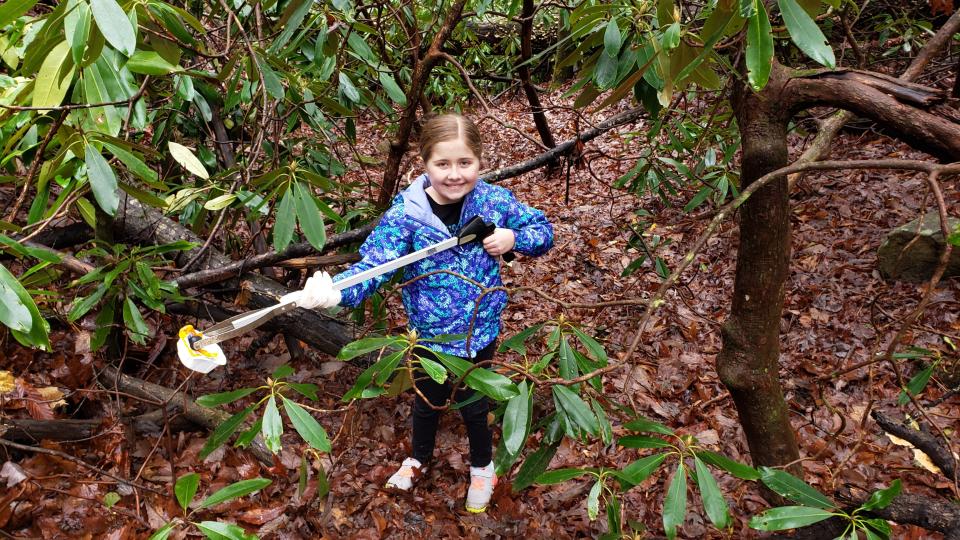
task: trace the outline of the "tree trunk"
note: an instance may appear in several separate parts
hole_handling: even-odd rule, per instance
[[[221,105],[214,101],[210,105],[212,112],[211,127],[215,137],[215,147],[220,155],[223,168],[229,170],[236,166],[236,158],[233,147],[233,143],[223,120]],[[251,233],[254,248],[257,254],[262,254],[268,251],[265,236],[262,232],[262,225],[254,212],[247,216],[247,223]],[[267,275],[272,278],[276,278],[277,274],[270,268],[266,268]],[[240,175],[239,171],[234,174]]]
[[[554,148],[556,144],[551,132],[536,89],[532,83],[529,63],[525,63],[532,57],[532,42],[534,7],[534,0],[523,0],[521,31],[521,61],[522,65],[519,69],[519,75],[525,93],[531,108],[534,121],[541,140],[548,149]]]
[[[784,285],[789,269],[790,245],[789,195],[787,178],[782,178],[755,192],[740,209],[740,237],[732,311],[722,330],[723,348],[717,359],[718,374],[731,393],[737,408],[755,466],[777,466],[796,460],[800,455],[779,381],[779,328],[784,298]],[[786,135],[789,116],[780,105],[779,95],[786,77],[775,69],[766,88],[757,95],[744,84],[738,84],[732,100],[742,138],[742,179],[744,188],[763,175],[786,165],[788,157]]]
[[[774,466],[792,462],[800,456],[779,381],[779,328],[784,300],[784,284],[789,272],[790,236],[788,186],[787,179],[780,179],[757,191],[740,209],[740,242],[731,315],[722,328],[723,348],[717,359],[718,374],[733,396],[755,465]],[[742,138],[742,179],[744,188],[761,176],[787,164],[786,128],[793,114],[809,107],[827,105],[851,111],[876,121],[915,147],[947,160],[960,159],[960,124],[942,109],[935,114],[925,110],[943,98],[940,91],[879,74],[844,70],[823,70],[803,73],[785,68],[774,62],[769,82],[760,93],[754,93],[744,83],[736,86],[733,102]]]

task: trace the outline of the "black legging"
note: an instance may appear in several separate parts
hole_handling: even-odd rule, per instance
[[[489,408],[486,396],[482,397],[459,409],[467,431],[470,449],[471,465],[475,467],[483,467],[489,464],[492,458],[492,434],[487,420]],[[416,394],[413,413],[412,457],[425,464],[432,459],[441,410],[432,409],[419,394]],[[451,380],[455,380],[455,375],[448,373],[448,379],[444,384],[440,384],[418,369],[416,387],[434,406],[443,406],[451,396]],[[492,359],[496,348],[496,340],[478,352],[474,362]],[[457,403],[465,401],[474,395],[474,390],[462,386],[456,392],[455,399]],[[420,356],[439,361],[433,353],[418,347],[417,352]]]

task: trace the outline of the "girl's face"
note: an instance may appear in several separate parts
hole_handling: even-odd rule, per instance
[[[426,161],[425,166],[431,185],[427,190],[437,203],[444,204],[450,204],[462,200],[467,194],[473,190],[477,182],[480,168],[480,160],[461,138],[437,143]]]

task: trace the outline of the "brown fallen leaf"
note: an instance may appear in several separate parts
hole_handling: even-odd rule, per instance
[[[62,406],[66,406],[67,402],[63,399],[64,393],[59,388],[52,386],[37,388],[38,392],[50,408],[55,409]]]
[[[46,420],[53,419],[55,416],[50,405],[46,401],[40,391],[22,379],[18,378],[15,380],[16,394],[21,398],[20,403],[25,407],[32,418],[38,420]]]
[[[254,525],[262,525],[276,518],[284,513],[285,506],[279,506],[271,508],[255,508],[245,511],[236,518],[240,521]]]

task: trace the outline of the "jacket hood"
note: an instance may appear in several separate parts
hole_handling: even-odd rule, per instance
[[[425,191],[430,185],[430,181],[426,174],[421,174],[404,190],[400,194],[403,200],[405,214],[420,221],[428,221],[433,212],[429,203],[428,196]]]

